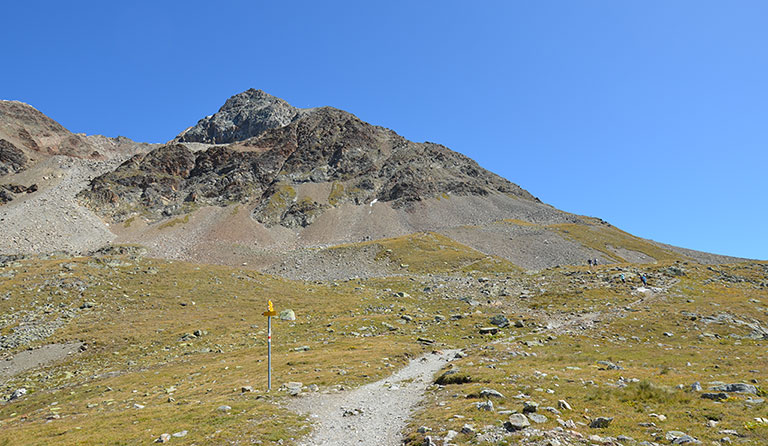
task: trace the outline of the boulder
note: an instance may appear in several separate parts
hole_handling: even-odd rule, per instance
[[[486,398],[504,398],[504,395],[497,391],[492,389],[484,389],[480,391],[480,396]]]
[[[522,414],[511,414],[507,422],[504,423],[504,427],[507,431],[512,432],[521,430],[526,428],[530,426],[530,422],[526,416]]]
[[[290,309],[285,309],[280,312],[279,315],[280,320],[287,321],[292,321],[296,320],[296,316],[294,311]]]
[[[748,384],[738,383],[728,384],[716,386],[711,389],[713,390],[723,392],[736,393],[757,394],[757,390],[756,386]]]
[[[597,417],[590,422],[589,427],[592,428],[605,428],[609,426],[613,420],[613,417]]]
[[[496,326],[500,328],[505,328],[509,326],[510,322],[506,316],[502,315],[496,315],[490,318],[490,324]]]

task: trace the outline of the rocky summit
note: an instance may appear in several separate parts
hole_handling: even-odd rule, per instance
[[[492,194],[504,194],[520,199],[536,201],[530,194],[518,186],[481,168],[472,160],[441,145],[408,141],[391,130],[365,123],[350,113],[328,107],[316,109],[282,125],[276,110],[289,110],[284,102],[250,90],[229,100],[220,113],[236,110],[247,118],[231,120],[243,124],[226,139],[239,135],[256,135],[228,146],[214,146],[196,153],[179,143],[168,144],[149,153],[136,155],[112,172],[95,178],[88,189],[79,195],[97,212],[116,221],[123,221],[141,210],[147,218],[157,220],[172,215],[189,212],[197,206],[254,202],[253,218],[266,226],[307,227],[326,209],[344,204],[367,205],[373,202],[386,202],[397,208],[416,201],[450,195],[486,196]],[[312,189],[327,189],[322,194],[300,193]],[[223,120],[215,115],[209,123]],[[249,101],[255,94],[259,101]],[[184,141],[189,131],[179,137]]]
[[[230,143],[247,139],[256,136],[269,129],[282,127],[308,112],[308,110],[299,109],[292,106],[283,100],[268,94],[261,90],[250,89],[228,99],[218,112],[201,120],[194,126],[177,135],[176,140],[182,142],[195,142],[217,144]]]

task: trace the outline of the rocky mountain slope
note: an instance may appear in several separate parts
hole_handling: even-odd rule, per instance
[[[530,270],[597,259],[600,263],[647,262],[670,260],[719,262],[731,259],[663,246],[631,236],[598,219],[569,214],[542,203],[524,189],[480,167],[476,162],[439,144],[411,142],[391,130],[365,123],[350,113],[330,107],[298,109],[260,90],[250,90],[231,97],[217,113],[204,119],[165,145],[139,144],[124,138],[75,135],[26,104],[9,101],[1,102],[0,137],[0,168],[7,172],[0,182],[0,219],[8,229],[0,237],[0,253],[29,254],[54,251],[87,252],[110,243],[143,245],[151,256],[250,267],[298,278],[374,276],[391,273],[391,265],[380,262],[382,245],[366,246],[367,241],[402,238],[425,233],[436,234]],[[352,248],[327,252],[317,249],[351,242]]]
[[[0,204],[4,204],[45,187],[51,177],[50,160],[55,157],[87,161],[108,161],[151,149],[154,145],[143,143],[137,143],[125,137],[110,138],[99,135],[74,134],[30,105],[21,102],[2,100],[0,104]]]
[[[81,195],[94,210],[117,221],[122,221],[139,211],[147,218],[156,219],[190,210],[195,205],[218,205],[253,201],[258,204],[253,213],[255,219],[268,227],[277,224],[290,228],[310,225],[325,209],[347,203],[367,205],[375,201],[387,202],[397,209],[412,202],[449,195],[486,196],[492,194],[504,194],[524,200],[536,201],[531,195],[519,187],[481,168],[468,158],[437,144],[410,142],[389,130],[362,122],[352,114],[332,108],[320,108],[282,127],[265,130],[255,137],[226,147],[214,147],[195,153],[179,144],[170,144],[146,154],[137,155],[114,171],[95,179],[90,188]],[[300,189],[327,189],[321,194],[299,191]]]

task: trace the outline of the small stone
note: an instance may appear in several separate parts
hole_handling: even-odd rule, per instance
[[[162,433],[155,441],[155,443],[166,443],[170,441],[171,439],[171,435],[167,433]]]
[[[686,435],[684,432],[678,431],[668,431],[665,435],[665,439],[668,441],[672,442],[674,441],[678,438],[682,437]]]
[[[422,444],[422,446],[436,446],[436,445],[432,439],[431,436],[426,436]]]
[[[611,370],[621,370],[624,368],[609,361],[600,360],[602,361],[597,361],[597,364],[602,366],[604,367],[600,369],[606,370],[604,369]]]
[[[180,438],[185,437],[188,433],[188,431],[186,430],[182,430],[184,431],[177,432],[171,435],[176,438]]]
[[[296,316],[294,311],[290,309],[285,309],[280,312],[279,315],[280,320],[287,321],[292,321],[296,320]]]
[[[682,445],[685,444],[701,444],[701,441],[700,441],[695,438],[687,434],[680,437],[679,437],[672,441],[672,444]]]
[[[218,411],[223,412],[227,412],[231,410],[232,409],[231,406],[226,405],[222,405],[217,408]]]
[[[480,410],[491,411],[495,410],[493,404],[491,400],[488,400],[484,402],[479,402],[475,403],[477,408]]]
[[[288,382],[285,386],[286,389],[289,395],[294,396],[296,396],[301,392],[303,385],[301,382]]]
[[[133,406],[133,408],[138,409],[144,409],[145,407],[146,406],[136,403]]]
[[[504,423],[504,428],[508,431],[512,432],[524,429],[530,426],[530,422],[526,416],[522,414],[511,414],[508,421]]]
[[[500,328],[496,327],[483,327],[479,329],[479,333],[484,335],[489,334],[494,335],[498,333]]]
[[[27,394],[27,389],[25,388],[20,388],[16,390],[11,394],[10,399],[12,401],[18,399]]]
[[[461,433],[468,435],[474,435],[476,432],[474,426],[469,424],[464,424],[464,425],[461,430]]]
[[[691,390],[696,392],[700,392],[702,389],[702,388],[701,384],[697,381],[698,382],[694,382],[691,386]]]
[[[590,422],[589,427],[592,428],[605,428],[609,426],[613,420],[613,417],[597,417]]]
[[[715,401],[720,401],[725,400],[729,397],[728,396],[725,392],[721,392],[715,393],[706,392],[701,394],[701,398],[706,399],[714,400]]]
[[[535,402],[531,401],[526,401],[525,403],[524,401],[523,413],[525,414],[532,413],[536,412],[539,406],[539,404]]]
[[[80,309],[88,309],[92,308],[96,305],[95,302],[90,301],[86,301],[81,304]]]
[[[568,410],[568,411],[572,410],[572,409],[569,403],[565,400],[558,400],[558,408],[562,409],[563,410]]]
[[[243,386],[241,389],[241,393],[248,393],[253,392],[253,387],[251,386]]]
[[[505,328],[509,326],[510,322],[506,316],[502,315],[496,315],[490,318],[490,324],[491,324],[500,328]]]
[[[432,431],[432,429],[426,426],[420,426],[417,430],[418,433],[424,434]]]
[[[535,423],[544,423],[548,420],[546,416],[539,414],[535,413],[531,413],[527,415],[528,418]]]
[[[382,322],[382,325],[390,331],[396,331],[397,329],[398,328],[386,322]]]
[[[514,322],[514,327],[519,328],[524,328],[525,326],[524,322],[522,320],[518,320]]]
[[[484,389],[480,391],[480,396],[486,398],[492,398],[490,397],[499,398],[504,398],[503,394],[495,390],[491,389]]]

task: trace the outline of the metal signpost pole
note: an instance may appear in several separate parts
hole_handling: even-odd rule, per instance
[[[272,340],[271,329],[271,316],[268,316],[268,391],[271,391],[272,387],[271,372],[271,344]]]
[[[268,321],[268,391],[271,391],[272,386],[271,371],[271,345],[272,341],[271,320],[272,317],[278,315],[274,309],[273,304],[270,299],[268,302],[268,310],[262,314],[267,317]]]

